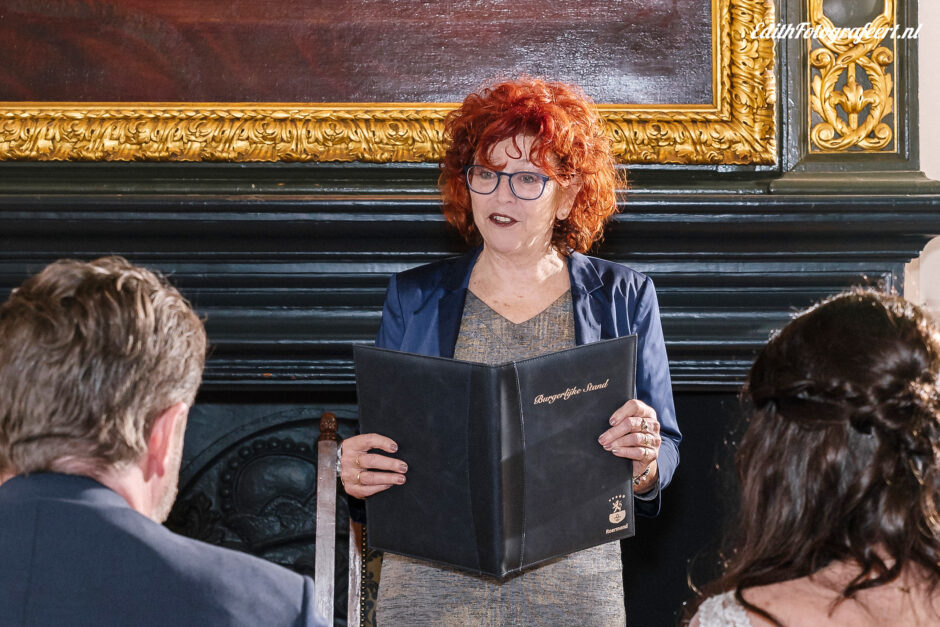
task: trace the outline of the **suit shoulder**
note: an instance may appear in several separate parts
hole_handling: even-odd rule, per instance
[[[106,493],[107,498],[78,493],[71,496],[26,500],[5,507],[0,514],[0,526],[12,533],[0,542],[0,552],[5,564],[15,563],[10,572],[43,572],[43,587],[32,591],[38,600],[56,590],[56,603],[43,604],[38,624],[61,624],[60,615],[113,617],[101,624],[159,624],[153,617],[165,611],[165,603],[171,603],[180,622],[237,625],[293,625],[313,614],[313,583],[309,578],[253,556],[178,535],[116,500],[120,497],[101,486],[99,493]],[[98,585],[79,594],[73,583],[89,573],[88,563],[94,562]],[[44,547],[42,552],[15,550],[18,545]],[[6,589],[8,580],[0,575],[0,589]],[[4,595],[0,594],[0,608],[4,607]]]
[[[282,587],[293,588],[299,593],[303,583],[303,576],[285,568],[253,555],[214,545],[198,540],[167,531],[166,539],[187,555],[185,560],[202,566],[197,566],[195,572],[202,571],[203,576],[223,578],[228,579],[231,572],[239,573],[252,578],[254,587],[261,583],[267,583],[273,587]],[[220,566],[224,566],[224,572],[216,569]]]
[[[395,275],[392,282],[396,287],[397,295],[404,309],[412,311],[416,311],[430,300],[440,297],[443,292],[454,291],[466,286],[479,249],[460,256],[447,258],[407,270]]]
[[[406,270],[394,275],[400,287],[424,289],[435,287],[460,270],[461,265],[466,263],[466,255],[462,255],[443,259]]]
[[[175,560],[167,555],[167,561],[175,562],[190,590],[212,590],[216,602],[220,602],[229,609],[236,608],[242,617],[253,617],[244,624],[259,620],[269,620],[269,624],[290,625],[299,616],[308,616],[313,592],[313,583],[310,579],[288,569],[255,556],[185,537],[166,530],[165,542],[160,543],[165,549],[169,543],[174,545]]]
[[[642,280],[649,278],[644,274],[624,264],[617,262],[591,256],[585,256],[585,259],[595,267],[599,271],[618,273],[625,276],[638,277]]]
[[[582,257],[586,263],[590,264],[605,284],[618,283],[622,282],[632,284],[637,290],[648,284],[652,284],[652,280],[647,275],[621,263],[595,257],[583,255]]]
[[[96,512],[94,529],[97,536],[110,535],[118,548],[125,549],[129,555],[139,555],[141,563],[149,562],[155,576],[174,572],[179,579],[174,585],[182,585],[192,589],[214,589],[217,595],[226,596],[230,602],[238,604],[248,603],[267,607],[275,605],[298,606],[304,592],[304,577],[288,569],[252,555],[180,535],[129,509],[101,510]]]

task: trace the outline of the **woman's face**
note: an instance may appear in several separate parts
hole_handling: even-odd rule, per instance
[[[523,200],[514,195],[510,187],[508,177],[501,176],[495,191],[489,194],[481,194],[470,190],[473,218],[487,248],[492,252],[503,254],[545,253],[550,250],[554,223],[556,219],[563,220],[569,215],[576,191],[573,186],[564,189],[552,180],[548,181],[541,196],[534,200]],[[508,138],[493,145],[488,154],[488,160],[500,171],[509,173],[522,172],[533,172],[545,175],[544,171],[528,160],[535,139],[532,135],[520,135],[513,138]]]

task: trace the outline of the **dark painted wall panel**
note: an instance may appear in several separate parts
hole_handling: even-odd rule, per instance
[[[356,192],[295,195],[0,195],[0,296],[48,262],[62,256],[93,257],[114,252],[167,272],[206,318],[213,350],[205,378],[207,387],[284,385],[318,389],[352,388],[351,345],[373,340],[389,274],[466,250],[464,244],[445,225],[434,193],[377,193],[363,184]],[[732,388],[740,382],[756,350],[795,310],[850,285],[883,283],[900,288],[903,264],[915,256],[932,235],[940,232],[940,197],[931,195],[889,197],[729,194],[630,194],[597,253],[652,275],[657,285],[674,380],[679,388]]]
[[[5,63],[0,75],[0,100],[158,102],[457,102],[486,79],[527,73],[581,84],[598,102],[641,104],[712,104],[711,5],[700,0],[645,2],[637,0],[582,0],[578,3],[490,0],[388,0],[307,2],[303,0],[162,0],[86,0],[80,3],[51,0],[7,0],[0,8],[0,39],[3,43]]]

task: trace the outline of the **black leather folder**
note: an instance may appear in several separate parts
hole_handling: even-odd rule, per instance
[[[634,534],[632,463],[604,450],[596,439],[609,427],[609,416],[635,393],[636,336],[627,336],[519,361],[493,366],[369,347],[355,346],[360,432],[376,432],[394,439],[400,447],[394,456],[408,462],[407,482],[366,499],[369,545],[375,548],[500,578],[554,558]]]

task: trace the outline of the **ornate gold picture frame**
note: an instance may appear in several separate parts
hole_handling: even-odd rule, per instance
[[[0,160],[141,161],[300,161],[433,162],[441,158],[443,117],[455,105],[444,103],[292,103],[0,102]],[[713,103],[701,105],[677,104],[640,105],[599,103],[619,159],[631,164],[773,164],[776,160],[774,101],[774,41],[753,36],[760,26],[774,23],[773,0],[711,0]]]

